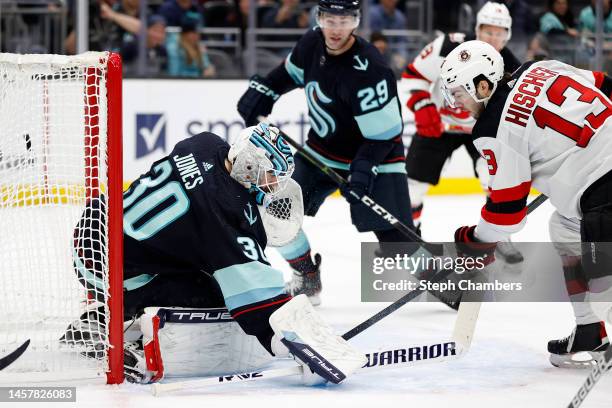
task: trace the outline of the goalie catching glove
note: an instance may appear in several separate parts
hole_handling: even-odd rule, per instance
[[[300,295],[295,297],[273,313],[270,317],[269,322],[275,333],[272,343],[272,351],[278,357],[291,353],[299,364],[304,365],[304,372],[303,379],[305,384],[312,385],[323,382],[339,383],[367,363],[367,357],[357,350],[341,337],[333,333],[332,328],[321,319],[305,295]]]

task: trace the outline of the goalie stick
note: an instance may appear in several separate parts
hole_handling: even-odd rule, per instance
[[[15,361],[25,352],[28,347],[30,343],[30,339],[28,339],[20,346],[15,350],[4,357],[0,358],[0,371],[7,367]]]
[[[582,404],[589,393],[603,375],[612,368],[612,347],[608,347],[605,353],[601,357],[575,395],[567,408],[577,408]]]
[[[481,302],[462,302],[459,308],[451,341],[418,345],[401,348],[388,349],[367,353],[368,361],[358,373],[368,372],[378,369],[401,367],[410,367],[423,364],[444,362],[460,358],[469,350],[475,330],[475,326],[481,306]],[[293,366],[293,367],[236,374],[192,380],[167,383],[155,383],[151,385],[152,395],[159,396],[164,393],[173,391],[204,388],[229,383],[240,383],[250,381],[259,381],[274,378],[302,375],[304,366]],[[350,331],[341,336],[348,340]]]

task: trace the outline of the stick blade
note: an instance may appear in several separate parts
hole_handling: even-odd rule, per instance
[[[28,339],[19,347],[8,355],[4,357],[0,358],[0,371],[7,367],[15,361],[25,352],[28,347],[30,343],[30,339]]]

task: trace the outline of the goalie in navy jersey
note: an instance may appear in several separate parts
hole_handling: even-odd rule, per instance
[[[573,334],[563,339],[549,341],[548,348],[551,364],[561,367],[590,367],[609,346],[604,320],[612,321],[612,257],[606,243],[612,242],[612,102],[612,79],[603,73],[579,69],[555,60],[525,63],[511,75],[505,74],[503,58],[491,45],[479,41],[468,41],[448,54],[441,67],[442,90],[449,105],[468,110],[477,120],[472,133],[475,147],[486,161],[490,177],[488,187],[490,191],[478,225],[461,227],[455,231],[455,240],[461,244],[461,251],[492,258],[496,243],[521,229],[526,221],[526,203],[531,186],[548,196],[555,210],[550,219],[550,233],[556,248],[562,257],[568,293],[573,302],[576,324]]]
[[[319,0],[317,19],[318,26],[306,33],[297,43],[284,62],[264,77],[255,76],[250,80],[249,88],[238,102],[238,111],[248,126],[257,122],[257,117],[270,115],[274,104],[281,95],[297,87],[304,88],[309,108],[310,129],[304,149],[350,181],[339,189],[350,204],[352,221],[359,232],[374,231],[384,250],[384,243],[407,241],[405,237],[359,201],[358,197],[367,194],[405,224],[412,226],[409,197],[404,165],[404,148],[401,138],[403,126],[394,74],[375,47],[353,33],[360,21],[359,0]],[[301,230],[297,238],[288,245],[280,248],[281,253],[291,266],[294,272],[289,288],[292,294],[306,293],[313,304],[318,304],[321,287],[319,253],[312,260],[309,241]],[[296,156],[296,170],[293,177],[303,189],[305,215],[314,216],[326,198],[339,187],[298,152]]]
[[[300,187],[290,178],[295,166],[293,155],[276,128],[261,123],[242,131],[238,139],[231,147],[217,135],[205,132],[178,143],[169,155],[153,163],[150,170],[133,183],[123,195],[124,269],[124,320],[137,322],[126,335],[125,372],[128,381],[148,382],[171,376],[219,375],[252,370],[269,362],[272,356],[286,357],[290,351],[300,361],[313,368],[305,373],[316,379],[338,382],[365,363],[365,357],[338,336],[318,317],[305,296],[292,297],[286,292],[281,272],[270,266],[264,252],[266,245],[282,245],[294,239],[301,225],[303,211]],[[89,289],[98,284],[103,266],[97,231],[103,231],[105,198],[89,202],[74,235],[74,264],[79,281]],[[105,321],[99,321],[95,302],[88,313],[91,321],[97,321],[100,328],[94,328],[85,318],[73,323],[61,341],[70,345],[86,345],[88,336],[104,333]],[[336,369],[333,377],[299,353],[305,345]],[[295,337],[303,345],[295,351]]]
[[[506,44],[511,39],[512,29],[512,19],[505,4],[490,1],[485,3],[476,16],[475,34],[453,33],[442,35],[426,46],[412,62],[405,67],[400,84],[400,96],[410,111],[414,113],[416,132],[408,149],[406,161],[413,220],[416,228],[420,231],[424,197],[431,186],[438,185],[443,166],[457,148],[464,146],[472,159],[475,173],[485,191],[488,175],[484,161],[473,146],[471,134],[475,121],[466,110],[447,106],[440,91],[440,66],[445,57],[462,42],[476,39],[489,43],[503,56],[505,71],[510,73],[519,67],[520,63]],[[498,246],[498,252],[509,263],[517,263],[522,260],[522,256],[510,242]]]

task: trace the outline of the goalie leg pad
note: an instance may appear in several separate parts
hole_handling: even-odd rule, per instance
[[[270,316],[270,324],[276,334],[287,348],[300,362],[325,380],[334,383],[338,383],[342,381],[348,376],[367,363],[366,355],[357,350],[341,337],[333,333],[332,328],[321,319],[305,295],[300,295],[287,302]]]
[[[212,376],[250,371],[261,368],[274,359],[261,345],[257,338],[245,334],[226,309],[222,308],[212,309],[168,308],[148,307],[140,318],[147,369],[153,373],[152,382],[166,377]]]

